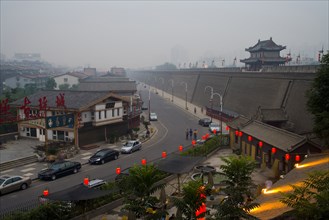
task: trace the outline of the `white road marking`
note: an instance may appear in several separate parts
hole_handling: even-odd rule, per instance
[[[26,172],[31,171],[36,169],[34,168],[26,168],[28,169],[20,170],[22,172]]]
[[[22,167],[28,167],[36,165],[36,163],[32,163],[32,164],[25,165]]]
[[[80,159],[87,160],[91,157],[87,156],[89,157],[84,157]]]
[[[35,174],[31,173],[27,173],[23,174],[23,176],[33,176]]]
[[[91,155],[91,152],[87,152],[82,154],[80,154],[84,156]]]
[[[7,173],[13,171],[15,169],[8,169],[10,170],[1,171],[1,174]]]

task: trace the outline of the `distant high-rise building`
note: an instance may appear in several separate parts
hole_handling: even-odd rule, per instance
[[[88,67],[89,68],[84,68],[84,72],[83,70],[84,74],[85,74],[89,76],[96,76],[96,68],[92,68]]]
[[[41,61],[41,55],[38,53],[15,53],[14,58],[14,60],[19,61]]]

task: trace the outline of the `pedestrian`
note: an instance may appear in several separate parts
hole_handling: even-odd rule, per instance
[[[190,127],[189,133],[190,137],[190,139],[192,139],[193,131]]]
[[[203,107],[201,107],[201,113],[203,113]]]
[[[197,140],[197,133],[198,133],[197,129],[194,129],[193,133],[194,135],[194,140]]]
[[[196,114],[196,107],[194,107],[194,114]]]
[[[189,131],[187,127],[186,132],[186,140],[188,140],[189,136]]]

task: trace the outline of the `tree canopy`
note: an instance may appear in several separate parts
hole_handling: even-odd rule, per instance
[[[312,87],[307,93],[308,100],[307,103],[308,111],[314,115],[313,121],[314,119],[314,131],[320,139],[324,140],[326,144],[329,144],[329,55],[328,53],[323,56],[321,61],[321,65],[318,71],[317,70],[317,75],[313,83]]]
[[[57,84],[55,80],[53,79],[55,78],[49,78],[46,83],[45,86],[46,89],[52,90],[56,88],[57,86]]]

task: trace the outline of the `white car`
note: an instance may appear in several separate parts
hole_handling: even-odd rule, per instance
[[[209,124],[209,129],[212,134],[215,129],[217,134],[218,133],[220,132],[220,127],[218,123],[215,123],[213,122]]]
[[[126,142],[121,149],[121,153],[131,153],[135,151],[140,150],[142,146],[142,143],[138,140],[133,140]]]
[[[150,121],[157,121],[157,114],[153,112],[151,113],[150,114]]]

